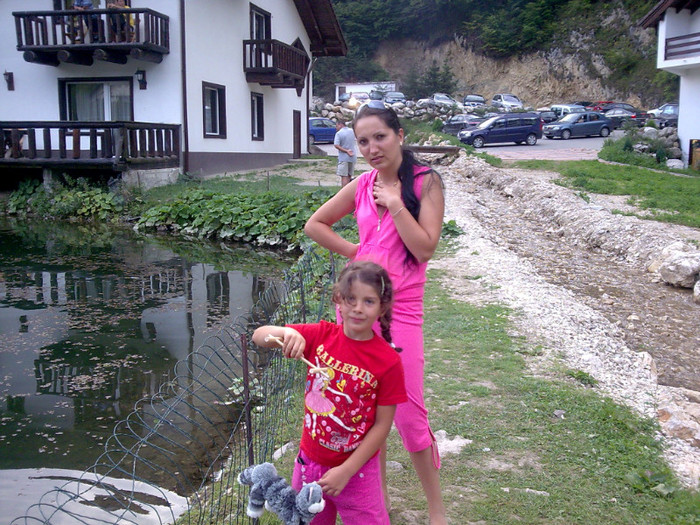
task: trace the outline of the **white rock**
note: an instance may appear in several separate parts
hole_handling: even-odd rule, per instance
[[[680,287],[689,288],[693,288],[700,272],[700,252],[696,253],[680,253],[672,255],[663,262],[659,268],[659,274],[663,280],[669,284]]]

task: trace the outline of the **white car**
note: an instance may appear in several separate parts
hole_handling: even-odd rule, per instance
[[[667,108],[673,106],[677,106],[677,103],[667,103],[657,108],[648,110],[647,112],[649,116],[656,118]]]
[[[502,93],[500,94],[495,94],[491,101],[491,106],[499,108],[503,111],[511,111],[514,109],[521,109],[524,107],[523,103],[516,95],[508,93]]]
[[[417,102],[418,107],[433,106],[443,107],[448,108],[457,107],[461,111],[463,111],[464,105],[457,101],[448,95],[443,93],[435,93],[428,98],[420,99]]]

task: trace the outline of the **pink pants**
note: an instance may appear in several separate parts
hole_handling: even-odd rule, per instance
[[[390,523],[383,496],[379,460],[379,454],[375,454],[351,479],[339,495],[334,497],[324,494],[325,509],[312,520],[311,525],[335,525],[338,513],[344,525],[389,525]],[[313,461],[300,451],[296,461],[292,481],[292,486],[295,490],[299,491],[303,484],[319,480],[331,467],[321,465]]]
[[[440,468],[440,460],[434,435],[430,427],[424,399],[424,345],[422,327],[423,318],[422,299],[405,299],[397,297],[393,308],[391,330],[392,342],[402,350],[400,354],[404,371],[405,383],[408,401],[397,405],[394,422],[407,452],[418,452],[430,447],[432,451],[434,468]],[[378,322],[373,326],[375,333],[381,335],[381,328]],[[343,322],[338,309],[336,309],[338,322]]]

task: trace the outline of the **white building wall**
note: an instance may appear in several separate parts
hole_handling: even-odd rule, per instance
[[[190,152],[291,153],[293,149],[293,109],[302,113],[302,137],[306,137],[306,90],[298,97],[296,90],[291,88],[275,89],[255,83],[247,83],[243,69],[243,40],[248,39],[250,33],[249,16],[250,2],[223,0],[188,0],[186,6],[187,42],[186,46],[187,62],[188,119]],[[292,0],[260,0],[253,3],[258,7],[271,13],[272,38],[291,45],[298,37],[302,42],[306,51],[310,54],[310,43],[301,20]],[[225,139],[203,137],[202,81],[226,86],[227,135]],[[251,93],[261,93],[264,97],[264,140],[251,140]],[[302,139],[302,151],[306,150],[306,140]]]
[[[691,15],[689,10],[683,10],[677,13],[673,8],[666,11],[664,19],[659,22],[658,29],[657,68],[664,69],[676,73],[685,68],[700,66],[700,56],[689,57],[666,60],[665,57],[666,39],[690,34],[700,32],[700,11]]]
[[[53,9],[53,2],[49,0],[24,0],[20,2],[5,0],[0,3],[0,70],[14,72],[15,91],[6,91],[6,85],[0,85],[0,120],[60,120],[58,80],[68,78],[87,78],[132,77],[134,98],[134,120],[141,121],[178,124],[182,123],[179,50],[180,42],[179,37],[180,29],[178,9],[178,2],[174,0],[132,0],[132,7],[147,7],[169,16],[170,32],[170,54],[164,55],[163,61],[159,64],[129,59],[125,65],[96,61],[90,66],[62,63],[57,67],[25,62],[22,52],[16,51],[17,42],[12,11],[44,11]],[[146,90],[140,90],[133,76],[137,69],[146,70],[148,86]]]
[[[679,97],[679,112],[678,131],[679,139],[683,153],[683,160],[687,164],[689,160],[690,139],[700,139],[700,103],[697,102],[700,100],[700,66],[692,70],[686,70],[681,77]]]
[[[700,139],[700,105],[698,101],[700,97],[700,56],[696,56],[679,59],[665,60],[666,39],[700,32],[700,11],[691,15],[689,10],[684,10],[677,12],[673,9],[668,9],[665,14],[664,19],[658,23],[657,67],[680,76],[679,106],[678,134],[684,162],[689,163],[690,139]]]

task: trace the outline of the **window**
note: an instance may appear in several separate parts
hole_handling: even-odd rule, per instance
[[[264,112],[263,95],[259,93],[251,93],[251,110],[252,140],[264,140]]]
[[[131,78],[127,79],[116,79],[102,80],[98,79],[86,80],[59,80],[59,87],[61,94],[61,116],[62,120],[87,121],[133,121],[132,86]]]
[[[202,84],[203,108],[203,134],[205,138],[226,138],[226,115],[225,92],[225,87],[220,85],[204,82]]]
[[[250,39],[255,40],[266,40],[271,39],[271,16],[269,12],[263,10],[252,4],[250,4]]]

